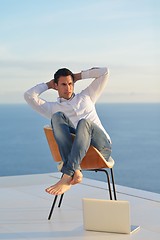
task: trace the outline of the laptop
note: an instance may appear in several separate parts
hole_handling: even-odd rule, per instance
[[[134,232],[140,228],[139,226],[131,226],[130,223],[130,206],[128,201],[110,200],[92,199],[84,198],[82,199],[83,209],[83,216],[84,228],[85,230],[98,231],[109,232],[120,233],[124,233],[129,234]]]

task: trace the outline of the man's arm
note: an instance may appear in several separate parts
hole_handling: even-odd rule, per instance
[[[51,85],[52,81],[51,83],[52,80],[50,81],[47,83],[49,84],[45,83],[41,83],[35,86],[28,90],[24,93],[24,98],[29,105],[35,110],[41,114],[45,117],[50,119],[51,117],[51,111],[52,103],[48,102],[39,96],[43,93],[48,90],[52,86],[53,88],[53,85]],[[50,85],[49,83],[50,82]]]
[[[82,71],[81,76],[82,74],[82,79],[85,79],[94,78],[94,79],[91,83],[87,88],[83,90],[83,93],[90,96],[91,100],[95,103],[103,91],[107,83],[108,79],[108,68],[105,67],[101,68],[100,68],[95,67],[90,69]]]
[[[104,74],[105,72],[106,74],[106,68],[93,67],[93,68],[77,73],[74,73],[74,83],[79,80],[81,80],[87,78],[97,78]],[[87,72],[88,76],[86,77],[82,76],[82,72]]]

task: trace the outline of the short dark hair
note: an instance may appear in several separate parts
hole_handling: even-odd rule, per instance
[[[54,75],[54,81],[57,85],[58,83],[58,81],[61,76],[69,76],[69,74],[72,78],[74,83],[74,75],[73,74],[69,69],[65,68],[62,68],[58,70]]]

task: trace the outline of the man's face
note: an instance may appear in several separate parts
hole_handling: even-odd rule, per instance
[[[72,77],[70,75],[68,76],[63,76],[59,77],[58,84],[55,84],[57,90],[60,98],[63,98],[68,100],[69,99],[70,99],[73,93],[74,89],[74,85]]]

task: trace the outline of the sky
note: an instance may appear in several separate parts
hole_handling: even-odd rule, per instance
[[[160,0],[154,0],[78,0],[80,1],[71,0],[0,0],[0,7],[1,11],[0,18],[0,103],[24,103],[23,95],[26,90],[39,83],[48,81],[53,78],[53,74],[58,68],[66,67],[70,69],[74,72],[79,72],[95,66],[100,67],[107,66],[110,70],[110,75],[107,87],[98,102],[122,102],[127,103],[134,102],[160,102]],[[84,80],[75,84],[75,92],[79,92],[89,84],[91,80]],[[44,97],[52,101],[56,100],[57,92],[50,89]]]

